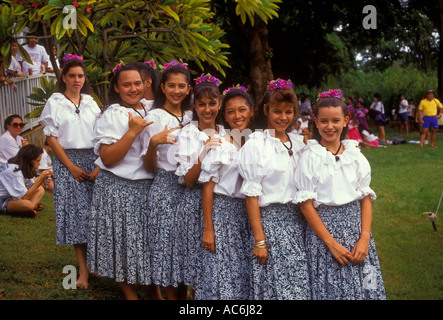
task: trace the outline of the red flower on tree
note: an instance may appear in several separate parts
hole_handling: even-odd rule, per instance
[[[73,5],[75,5],[73,6],[77,8],[79,4],[78,5],[77,1],[78,0],[74,1]]]
[[[38,7],[37,3],[33,2],[31,5],[31,7],[35,8],[39,8]]]
[[[86,11],[89,13],[92,9],[92,8],[89,4],[86,8]]]

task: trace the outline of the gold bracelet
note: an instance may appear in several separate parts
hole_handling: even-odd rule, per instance
[[[263,241],[258,241],[260,242],[255,243],[254,247],[257,248],[261,249],[265,249],[267,248],[266,241],[267,240],[261,240]]]

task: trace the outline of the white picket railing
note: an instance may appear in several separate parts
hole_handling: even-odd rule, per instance
[[[5,83],[0,89],[0,134],[4,132],[5,128],[3,128],[5,119],[12,114],[17,114],[21,116],[26,124],[22,132],[31,129],[38,125],[39,118],[28,119],[24,119],[24,115],[37,108],[28,102],[33,101],[26,97],[33,93],[32,87],[40,87],[40,77],[46,77],[49,82],[52,78],[56,78],[55,73],[48,73],[44,75],[42,74],[33,75],[26,78],[22,77],[12,79],[15,84],[15,88]]]

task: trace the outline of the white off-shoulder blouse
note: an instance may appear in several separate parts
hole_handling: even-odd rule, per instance
[[[178,119],[161,108],[151,109],[145,119],[148,122],[154,121],[151,125],[147,126],[140,135],[141,141],[143,147],[142,156],[146,154],[149,144],[151,138],[165,129],[165,125],[169,130],[180,125]],[[175,156],[175,152],[177,148],[177,145],[169,144],[162,144],[157,147],[157,168],[167,171],[176,171],[178,164]],[[192,111],[187,110],[184,114],[182,119],[178,117],[181,121],[182,125],[188,124],[192,119]],[[178,129],[171,132],[171,135],[178,136],[182,129]]]
[[[81,94],[81,101],[79,107],[79,113],[76,113],[76,108],[73,103],[69,100],[61,93],[54,93],[47,101],[39,120],[40,124],[44,126],[43,132],[45,136],[55,136],[63,149],[89,149],[93,148],[92,141],[92,137],[94,128],[97,118],[100,114],[101,110],[91,96],[86,94]]]
[[[356,200],[361,200],[369,194],[372,200],[376,199],[376,193],[370,188],[371,176],[371,168],[369,163],[358,147],[358,142],[354,140],[343,140],[344,152],[336,158],[315,140],[308,140],[306,148],[302,155],[295,173],[295,181],[297,189],[294,199],[294,203],[300,203],[307,200],[312,199],[315,208],[322,204],[329,206],[338,206],[346,204]]]
[[[215,149],[210,150],[202,162],[201,171],[199,178],[199,183],[205,183],[211,180],[215,182],[214,193],[217,194],[227,196],[233,198],[246,198],[240,191],[243,181],[238,169],[239,156],[239,152],[236,147],[224,138],[222,138],[222,144]]]
[[[292,143],[292,156],[290,156],[287,149],[279,139],[272,136],[269,130],[264,130],[264,132],[255,132],[249,136],[249,140],[245,144],[240,151],[239,172],[244,180],[242,184],[241,191],[245,196],[258,196],[259,207],[264,207],[274,203],[286,204],[292,201],[296,191],[294,178],[296,169],[300,155],[305,145],[302,136],[288,133],[289,138]],[[289,148],[290,142],[284,144]]]
[[[100,155],[99,150],[102,144],[110,145],[115,143],[120,140],[129,128],[129,112],[134,117],[141,116],[131,108],[127,108],[118,104],[111,104],[98,118],[93,137],[94,154]],[[143,166],[143,160],[142,153],[143,147],[140,135],[138,135],[131,146],[125,157],[114,166],[112,167],[106,167],[100,158],[97,159],[95,163],[102,169],[111,172],[117,176],[123,178],[130,180],[153,179],[154,175],[153,173],[148,173]]]

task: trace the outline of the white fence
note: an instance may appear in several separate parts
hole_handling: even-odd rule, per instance
[[[40,77],[46,77],[49,81],[53,78],[56,78],[54,73],[47,73],[46,75],[40,74],[30,76],[27,78],[21,77],[12,79],[15,84],[15,91],[12,86],[5,84],[0,88],[0,135],[4,132],[5,128],[3,128],[5,119],[12,114],[17,114],[21,116],[26,124],[23,131],[30,129],[38,125],[39,118],[28,119],[24,119],[25,114],[29,113],[37,107],[29,104],[31,100],[26,97],[33,93],[32,87],[40,87]]]

